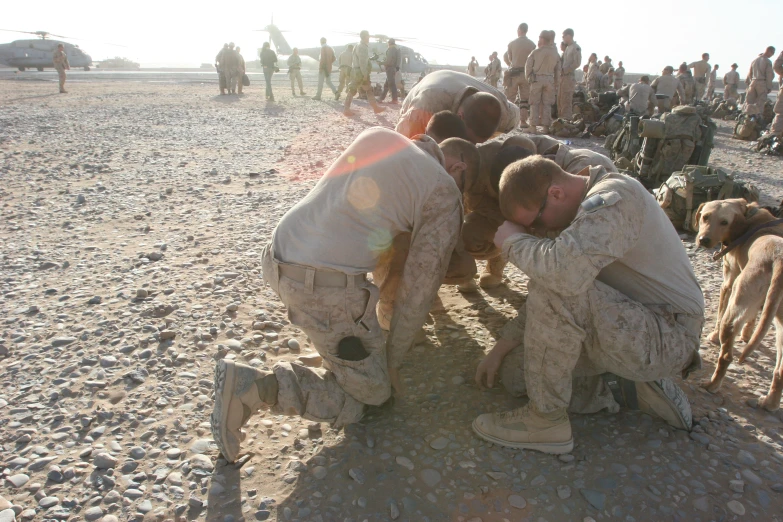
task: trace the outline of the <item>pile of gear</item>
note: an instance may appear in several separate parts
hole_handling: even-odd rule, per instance
[[[593,136],[600,137],[615,132],[621,128],[625,110],[619,102],[619,96],[613,92],[598,94],[588,99],[583,91],[574,94],[573,105],[573,116],[571,120],[559,118],[552,123],[553,135],[557,137],[585,137]]]
[[[738,118],[735,126],[733,138],[746,141],[755,141],[760,138],[765,128],[771,123],[775,116],[774,111],[774,105],[768,100],[765,105],[762,116],[756,115],[749,116],[743,112]]]
[[[701,204],[709,201],[736,198],[743,198],[750,202],[757,202],[759,198],[759,191],[753,184],[735,181],[733,176],[721,169],[702,166],[687,165],[681,171],[673,174],[655,191],[657,201],[675,227],[687,231],[694,232],[698,230],[698,223],[693,222],[695,212]]]
[[[665,113],[658,119],[644,119],[630,114],[625,116],[620,130],[606,137],[605,146],[618,169],[628,171],[650,190],[657,187],[674,172],[678,171],[686,165],[707,166],[712,149],[717,127],[704,111],[692,106],[678,106],[671,112]]]
[[[732,121],[737,119],[741,113],[741,104],[732,100],[726,100],[721,96],[717,96],[710,102],[710,116],[714,119],[721,119],[727,121]]]
[[[755,151],[766,155],[779,156],[783,156],[783,137],[769,133],[759,138],[757,143],[754,148]]]

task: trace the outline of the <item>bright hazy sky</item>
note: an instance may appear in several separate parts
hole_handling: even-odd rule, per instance
[[[736,60],[743,76],[750,62],[770,44],[783,49],[783,0],[709,0],[633,2],[542,1],[538,3],[518,1],[474,2],[472,10],[440,7],[458,5],[457,1],[412,2],[416,9],[393,9],[394,2],[381,0],[375,2],[290,0],[282,2],[257,1],[187,2],[176,0],[138,0],[119,2],[88,0],[35,1],[7,0],[2,9],[2,29],[43,30],[84,40],[76,42],[96,60],[122,55],[147,66],[197,66],[203,62],[211,63],[223,43],[232,40],[243,48],[243,55],[250,61],[267,36],[251,30],[264,28],[272,16],[292,47],[316,47],[321,36],[326,36],[331,44],[347,43],[358,39],[330,32],[364,30],[399,37],[414,37],[424,41],[467,48],[471,51],[444,51],[404,42],[427,58],[442,64],[465,64],[473,54],[483,66],[492,50],[502,54],[520,22],[528,23],[533,41],[541,30],[554,29],[559,37],[565,27],[573,27],[585,61],[590,52],[624,61],[626,71],[658,73],[663,66],[696,61],[704,51],[711,54],[711,63],[720,63],[722,73]],[[26,37],[18,33],[0,32],[0,43]],[[108,46],[103,43],[125,44],[125,48]]]

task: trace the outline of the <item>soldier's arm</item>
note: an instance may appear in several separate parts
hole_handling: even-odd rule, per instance
[[[424,323],[448,267],[452,252],[457,244],[462,217],[462,210],[459,191],[451,180],[444,179],[442,184],[430,195],[421,216],[421,224],[412,234],[410,252],[405,264],[403,277],[398,290],[387,345],[389,368],[393,370],[399,368],[405,355],[413,344],[415,335]]]
[[[534,62],[534,55],[535,51],[531,52],[526,61],[525,66],[525,75],[528,79],[529,78],[533,72]]]
[[[685,97],[685,93],[684,88],[682,82],[677,82],[676,92],[677,92],[679,96],[680,104],[684,104]]]
[[[611,191],[600,194],[604,203],[595,208],[585,211],[583,207],[593,201],[593,196],[587,199],[574,221],[555,240],[537,237],[527,234],[517,234],[506,239],[502,247],[502,252],[508,259],[531,279],[562,295],[578,295],[586,291],[594,281],[601,269],[623,256],[638,240],[642,222],[633,202],[624,202],[617,192]]]
[[[779,76],[783,77],[783,51],[781,51],[781,52],[774,63],[773,68],[774,72],[778,74]]]
[[[410,109],[402,114],[395,128],[397,132],[409,138],[412,138],[419,134],[424,134],[426,131],[426,127],[433,114],[428,111],[420,109]]]

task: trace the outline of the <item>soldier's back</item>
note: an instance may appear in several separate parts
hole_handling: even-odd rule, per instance
[[[531,52],[536,49],[536,44],[531,40],[525,36],[522,36],[510,42],[508,47],[511,52],[511,66],[517,68],[524,67],[527,59]]]

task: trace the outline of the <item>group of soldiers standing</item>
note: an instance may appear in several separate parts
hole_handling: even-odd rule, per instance
[[[233,41],[224,45],[215,58],[215,66],[219,75],[219,86],[221,95],[230,94],[242,94],[243,82],[243,77],[246,72],[246,66],[245,61],[240,52],[240,47],[236,47]]]
[[[557,117],[569,120],[573,117],[573,97],[578,85],[575,78],[575,71],[580,68],[582,60],[581,48],[574,40],[574,31],[570,28],[563,31],[559,54],[555,47],[555,31],[541,31],[537,44],[527,37],[528,26],[524,23],[519,25],[516,39],[511,41],[503,57],[508,69],[504,72],[497,52],[493,52],[485,69],[485,82],[496,88],[502,74],[505,96],[520,107],[521,127],[529,127],[535,133],[540,126],[547,134],[552,120],[552,106],[557,103]],[[624,85],[625,69],[621,60],[616,69],[608,55],[602,61],[592,52],[583,68],[582,88],[587,92],[616,92],[625,103],[627,109],[641,115],[652,115],[655,108],[661,114],[678,105],[690,105],[703,100],[710,101],[714,95],[719,65],[710,66],[708,53],[704,53],[701,60],[690,63],[683,62],[676,70],[671,66],[665,66],[661,75],[651,82],[646,74],[636,83]],[[748,116],[761,114],[773,84],[775,73],[771,58],[776,50],[770,46],[752,62],[745,79],[747,88],[744,111]],[[724,99],[732,104],[740,100],[738,66],[735,62],[723,77]],[[775,107],[777,117],[771,132],[779,134],[782,120],[780,95]],[[476,76],[478,63],[473,56],[466,71],[469,75]]]

